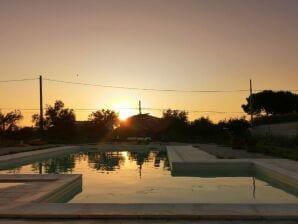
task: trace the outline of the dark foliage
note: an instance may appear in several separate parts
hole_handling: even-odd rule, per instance
[[[0,132],[3,132],[7,130],[11,131],[16,130],[18,129],[17,122],[24,118],[21,112],[22,111],[16,110],[14,111],[9,112],[5,114],[3,114],[0,110]]]
[[[93,112],[89,115],[88,120],[87,122],[83,122],[82,128],[81,130],[78,128],[80,135],[84,135],[87,140],[92,142],[97,141],[104,140],[102,139],[106,138],[112,133],[113,129],[119,125],[119,121],[118,114],[115,112],[111,110],[106,110],[102,109],[95,112]]]
[[[230,138],[230,144],[231,144],[233,148],[246,148],[253,143],[251,143],[252,140],[251,135],[248,129],[250,125],[246,119],[245,121],[245,118],[236,119],[238,118],[232,118],[228,120],[221,121],[218,123],[218,127],[222,130],[226,131],[229,134]]]
[[[44,126],[45,130],[42,137],[46,138],[48,141],[53,142],[68,142],[73,140],[76,136],[76,131],[75,122],[76,120],[75,115],[73,110],[63,107],[65,106],[63,102],[59,100],[57,100],[53,106],[49,105],[47,105],[45,116],[43,119],[44,121]],[[36,126],[38,126],[40,121],[40,116],[36,114],[35,113],[32,117],[32,121],[34,122]]]
[[[202,117],[195,120],[190,123],[190,135],[194,141],[205,142],[210,142],[215,141],[216,137],[220,132],[216,124],[215,124],[207,117]]]
[[[263,113],[264,113],[268,116],[269,115],[286,114],[293,113],[297,113],[298,111],[298,95],[288,91],[279,91],[265,90],[263,91],[258,93],[252,94],[252,113],[255,115],[259,115]],[[248,114],[250,114],[250,97],[248,97],[247,99],[246,97],[247,103],[242,105],[243,110]]]
[[[162,128],[161,135],[163,140],[170,141],[177,141],[186,140],[188,137],[189,132],[189,128],[188,113],[184,111],[174,110],[168,109],[163,112],[163,115],[161,121]]]
[[[298,113],[293,113],[295,114],[286,114],[280,115],[262,116],[258,116],[254,118],[254,125],[272,124],[280,123],[293,122],[298,122]]]

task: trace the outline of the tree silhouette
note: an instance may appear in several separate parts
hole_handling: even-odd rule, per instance
[[[250,125],[248,121],[244,119],[246,118],[244,117],[240,118],[231,118],[228,120],[223,120],[218,122],[218,128],[224,130],[228,133],[230,138],[230,142],[233,148],[241,148],[245,147],[249,144],[250,138],[250,133],[248,129]]]
[[[189,125],[188,118],[188,113],[185,111],[166,109],[168,110],[163,111],[162,123],[163,129],[163,138],[164,138],[168,140],[177,140],[185,137],[188,133],[189,129],[188,130]]]
[[[120,152],[100,152],[96,151],[98,152],[88,152],[88,163],[89,167],[90,167],[97,170],[106,171],[113,171],[120,168],[120,165],[124,164],[125,158]]]
[[[102,109],[91,113],[88,118],[87,128],[85,128],[85,132],[88,132],[88,137],[89,139],[98,140],[103,138],[107,136],[114,128],[115,127],[119,125],[119,121],[118,114],[112,110],[108,110]]]
[[[103,127],[107,127],[105,128],[111,129],[119,124],[119,120],[118,115],[117,113],[111,110],[107,109],[108,110],[103,109],[95,112],[93,112],[88,116],[88,120],[94,124]]]
[[[253,94],[247,98],[246,99],[247,103],[242,105],[243,110],[248,114],[251,114],[250,107],[250,101],[251,101],[250,97],[252,97],[252,113],[255,115],[259,115],[263,113],[264,113],[268,116],[269,115],[286,114],[291,113],[297,113],[298,111],[298,95],[290,92],[288,91],[279,91],[275,92],[271,90],[264,90],[264,91],[257,93]]]
[[[59,140],[57,141],[69,140],[74,137],[75,133],[75,122],[76,120],[74,112],[72,109],[64,108],[64,103],[60,100],[55,101],[55,102],[54,106],[48,105],[47,106],[44,119],[44,126],[47,131],[48,135],[49,138]],[[35,124],[37,126],[39,125],[40,117],[37,113],[32,116],[32,120]]]
[[[16,123],[20,120],[23,119],[23,116],[19,110],[14,110],[16,111],[7,112],[9,113],[3,114],[0,110],[0,131],[10,130],[17,129]]]
[[[204,137],[211,136],[215,134],[216,130],[216,125],[207,117],[201,117],[191,122],[190,126],[192,134],[193,135]]]

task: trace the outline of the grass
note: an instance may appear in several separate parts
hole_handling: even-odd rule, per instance
[[[298,152],[297,137],[295,138],[284,138],[269,137],[265,138],[261,138],[257,139],[255,146],[252,147],[247,150],[251,152],[256,152],[274,156],[284,158],[295,160],[297,161],[298,159]]]

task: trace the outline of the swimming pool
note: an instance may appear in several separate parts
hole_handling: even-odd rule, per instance
[[[114,151],[116,150],[105,151],[93,149],[89,149],[53,157],[52,156],[25,164],[8,167],[0,167],[0,174],[32,174],[61,173],[83,174],[82,191],[70,199],[68,203],[298,203],[297,198],[296,189],[289,190],[287,186],[271,184],[271,181],[266,182],[266,178],[260,178],[253,172],[237,172],[237,175],[221,176],[217,176],[211,171],[203,176],[188,175],[187,173],[180,176],[172,176],[166,152],[165,150],[128,150]]]

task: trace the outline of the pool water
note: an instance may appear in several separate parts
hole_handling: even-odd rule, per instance
[[[0,174],[34,174],[57,173],[82,174],[83,184],[82,191],[69,200],[69,203],[298,203],[297,195],[283,189],[274,187],[267,182],[252,175],[247,175],[231,177],[204,177],[172,176],[167,157],[166,151],[159,151],[155,150],[147,151],[110,151],[106,152],[95,150],[89,150],[72,153],[51,158],[50,157],[24,165],[16,166],[12,168],[0,168]]]

